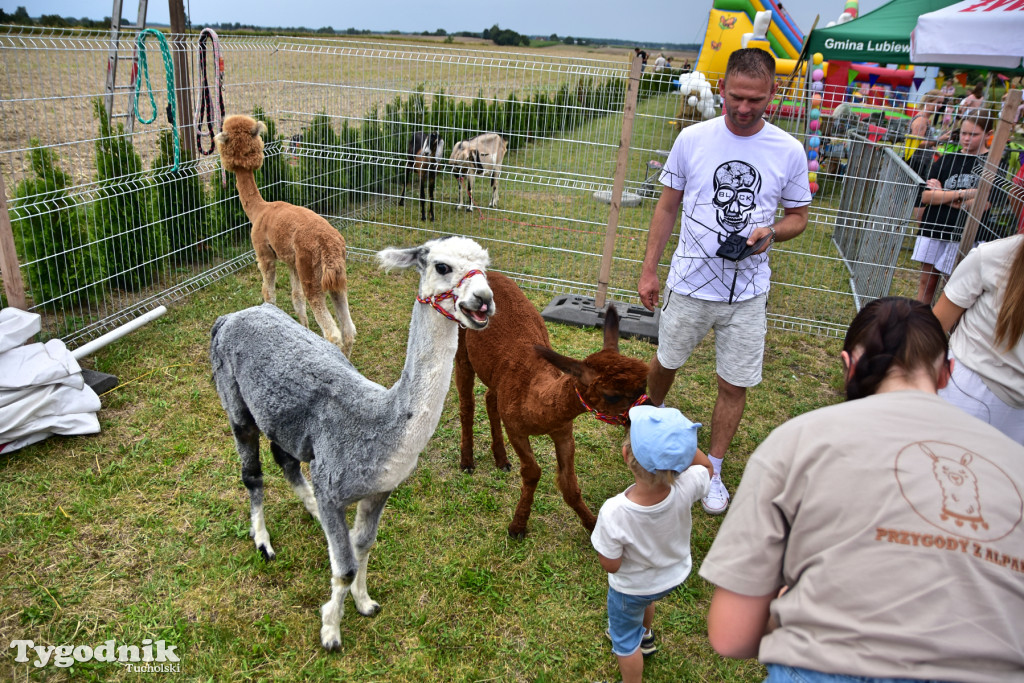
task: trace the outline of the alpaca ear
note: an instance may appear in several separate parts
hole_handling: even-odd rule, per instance
[[[257,135],[264,137],[267,135],[268,131],[266,124],[262,121],[256,121],[256,125],[255,130],[253,133],[254,136]]]
[[[222,131],[214,136],[214,141],[218,148],[225,144],[228,139],[226,132]]]
[[[603,350],[610,350],[618,352],[620,318],[616,308],[612,305],[608,305],[605,316],[603,339]]]
[[[928,457],[934,461],[938,461],[938,457],[926,444],[919,442],[918,445],[925,453]]]
[[[377,253],[376,256],[380,267],[386,271],[390,271],[394,269],[407,269],[410,267],[419,265],[421,263],[422,251],[422,247],[414,247],[402,249],[400,248],[389,247]]]
[[[534,349],[538,356],[549,363],[562,372],[574,378],[583,386],[588,386],[594,381],[594,371],[582,361],[577,360],[564,356],[545,346],[535,345]]]

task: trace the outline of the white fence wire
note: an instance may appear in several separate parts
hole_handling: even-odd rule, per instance
[[[623,120],[629,62],[340,39],[222,36],[226,113],[254,115],[268,123],[266,160],[256,179],[265,199],[291,201],[322,213],[344,234],[353,258],[365,257],[387,246],[411,244],[442,233],[475,237],[490,250],[494,266],[527,287],[593,296],[596,288],[610,206],[599,198],[612,188]],[[230,173],[223,177],[217,156],[194,153],[197,123],[180,120],[185,98],[198,112],[198,33],[171,37],[171,49],[185,53],[189,89],[175,89],[181,164],[175,172],[166,75],[154,41],[147,43],[150,81],[158,108],[156,122],[125,127],[131,107],[128,88],[115,91],[109,127],[103,105],[110,36],[71,30],[36,32],[6,26],[0,33],[0,171],[29,308],[44,314],[44,333],[77,346],[159,304],[171,302],[252,263],[247,224]],[[768,321],[775,327],[839,336],[864,300],[891,293],[914,296],[918,275],[908,251],[921,179],[903,162],[902,135],[880,142],[855,137],[856,126],[807,132],[801,88],[794,89],[798,107],[772,119],[800,139],[823,136],[819,186],[805,235],[775,247]],[[679,72],[645,73],[642,79],[625,177],[626,198],[619,216],[608,297],[638,305],[635,289],[658,189],[657,171],[679,130],[696,115],[674,88]],[[403,189],[408,139],[419,130],[440,132],[449,151],[457,141],[490,131],[501,133],[509,147],[499,180],[499,205],[470,212],[457,210],[459,190],[451,165],[440,168],[434,195],[435,221],[422,221],[415,179]],[[117,44],[120,85],[129,83],[136,35],[128,31]],[[486,207],[491,187],[478,179],[474,199]],[[148,96],[139,103],[148,114]]]

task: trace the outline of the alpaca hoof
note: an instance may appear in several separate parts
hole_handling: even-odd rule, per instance
[[[512,539],[521,541],[525,539],[527,534],[525,529],[520,530],[516,530],[509,526],[508,534]]]
[[[459,467],[463,473],[468,474],[473,474],[475,471],[475,466],[471,465],[463,465]]]
[[[498,465],[497,468],[498,469],[504,472],[510,472],[511,470],[511,465],[508,463],[506,463],[502,465]]]
[[[340,631],[336,628],[322,627],[321,632],[321,642],[324,649],[330,652],[336,652],[341,650]]]
[[[276,559],[276,554],[272,548],[268,545],[259,545],[258,548],[265,562],[270,562]]]
[[[357,610],[359,614],[365,617],[372,617],[377,615],[381,610],[381,606],[375,601],[370,601],[368,609],[364,610],[357,605]]]

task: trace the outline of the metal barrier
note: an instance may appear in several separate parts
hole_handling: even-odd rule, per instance
[[[862,135],[851,133],[846,179],[843,184],[832,238],[850,274],[850,286],[857,310],[870,301],[889,295],[901,248],[912,226],[913,213],[923,181],[891,146],[870,142]]]

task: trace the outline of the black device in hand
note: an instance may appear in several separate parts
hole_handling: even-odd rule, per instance
[[[716,252],[716,256],[733,261],[739,261],[746,258],[763,247],[771,238],[772,235],[770,232],[764,236],[752,245],[746,243],[747,238],[737,233],[730,234]]]

